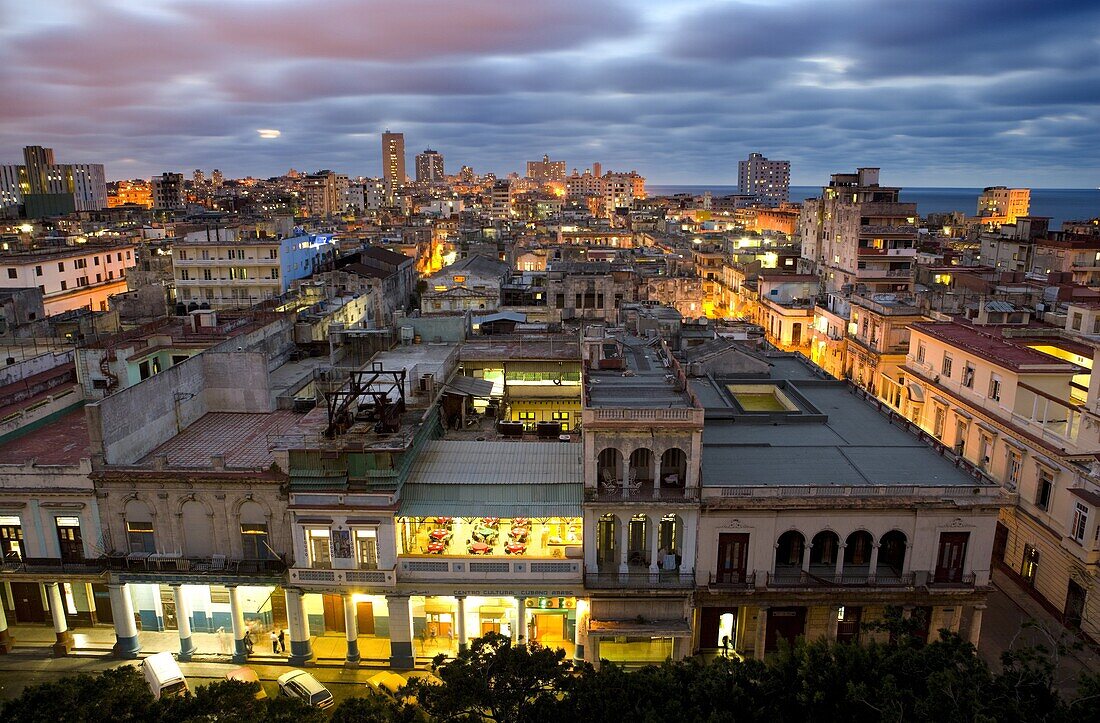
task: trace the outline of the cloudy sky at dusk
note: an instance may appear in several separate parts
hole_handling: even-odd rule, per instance
[[[449,173],[465,162],[480,172],[508,173],[546,152],[580,169],[600,160],[608,169],[640,171],[654,183],[736,183],[736,161],[752,150],[792,161],[793,184],[822,184],[830,173],[861,165],[881,166],[886,184],[970,186],[998,183],[1054,187],[1100,186],[1100,3],[1095,0],[758,0],[715,1],[493,0],[0,0],[0,163],[20,162],[23,144],[50,145],[64,162],[104,162],[110,179],[219,167],[230,176],[328,168],[354,175],[380,175],[380,134],[385,128],[405,132],[409,157],[429,145],[445,154]],[[260,137],[259,129],[279,130],[278,137]]]

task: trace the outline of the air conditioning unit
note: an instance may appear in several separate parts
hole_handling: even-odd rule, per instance
[[[434,391],[434,373],[425,373],[420,376],[419,381],[419,391],[425,393],[429,394]]]

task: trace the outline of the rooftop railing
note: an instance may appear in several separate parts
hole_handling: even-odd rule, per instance
[[[586,572],[584,578],[586,587],[592,589],[689,589],[695,586],[694,569],[688,570],[649,572]]]

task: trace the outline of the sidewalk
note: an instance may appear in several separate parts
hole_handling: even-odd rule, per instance
[[[73,656],[111,657],[115,641],[114,627],[102,625],[91,627],[79,627],[72,630],[74,642]],[[212,633],[193,633],[192,638],[197,650],[192,657],[193,662],[218,663],[231,663],[231,635],[220,636]],[[311,666],[343,667],[347,649],[346,638],[342,635],[311,636],[314,655]],[[36,625],[17,625],[10,628],[17,651],[23,648],[49,648],[56,642],[52,627]],[[361,658],[360,667],[389,668],[390,647],[388,638],[360,637],[358,642]],[[179,639],[176,631],[138,631],[142,657],[163,651],[177,653],[179,649]],[[249,661],[263,664],[288,666],[286,654],[273,654],[265,635],[263,640],[254,644],[254,652]],[[440,652],[454,656],[454,651],[440,645],[427,644],[417,641],[414,645],[419,667],[427,667],[429,659]]]
[[[1042,645],[1051,651],[1057,642],[1070,643],[1078,639],[1056,619],[1037,601],[1000,570],[994,569],[992,573],[993,591],[989,594],[987,611],[984,616],[978,652],[995,670],[1000,667],[1001,652],[1030,645]],[[1094,647],[1086,645],[1079,650],[1072,650],[1056,659],[1055,685],[1065,693],[1076,691],[1076,678],[1083,670],[1100,671],[1100,655]]]

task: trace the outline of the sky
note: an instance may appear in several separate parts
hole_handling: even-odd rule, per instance
[[[917,186],[1100,187],[1100,4],[1097,0],[164,0],[0,0],[0,163],[20,163],[23,145],[50,145],[60,162],[104,163],[110,180],[218,167],[229,177],[279,175],[291,168],[376,176],[381,172],[380,133],[387,129],[405,133],[410,174],[415,153],[429,146],[444,154],[449,174],[465,163],[479,172],[524,172],[524,162],[549,154],[582,171],[597,160],[608,170],[639,171],[653,184],[736,184],[737,161],[753,151],[791,161],[794,185],[823,185],[830,174],[865,166],[881,166],[883,184]]]

